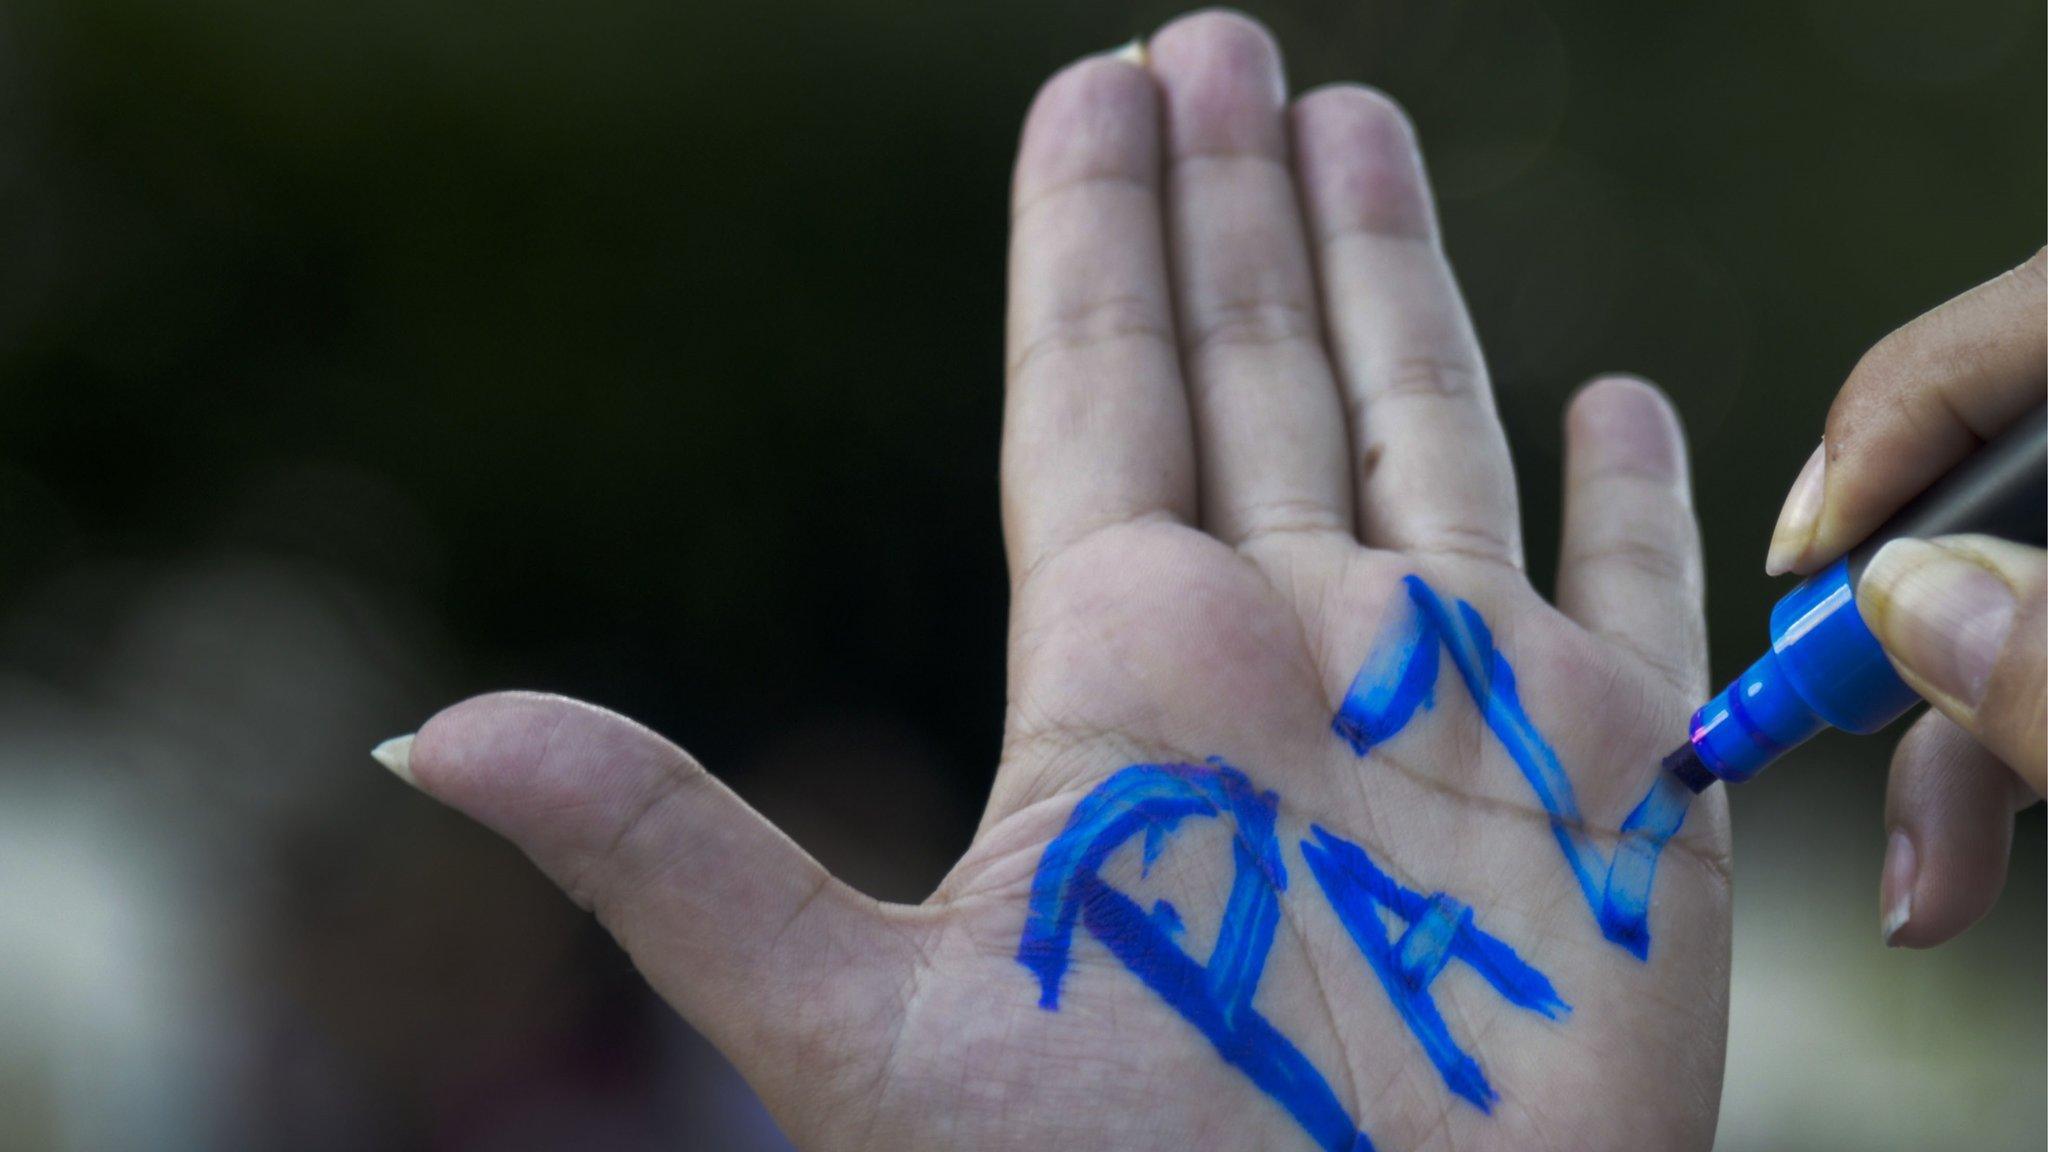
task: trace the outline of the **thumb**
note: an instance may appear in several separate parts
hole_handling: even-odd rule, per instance
[[[2048,589],[2048,552],[1984,536],[1948,536],[1929,541],[1902,539],[1887,543],[1869,562],[1857,591],[1857,602],[1868,625],[1906,681],[2040,792],[2048,771],[2047,699],[2048,613],[2044,613],[2044,589]]]
[[[595,912],[659,993],[724,1051],[774,1106],[778,1080],[792,1091],[816,1092],[821,1057],[851,1064],[878,1059],[893,1031],[909,942],[888,927],[879,904],[849,889],[675,745],[624,717],[563,697],[530,693],[498,693],[463,701],[434,716],[416,735],[379,746],[377,758],[423,791],[511,839],[580,905]]]

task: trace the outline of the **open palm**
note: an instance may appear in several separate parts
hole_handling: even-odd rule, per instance
[[[1394,106],[1365,88],[1326,88],[1288,105],[1277,50],[1249,20],[1210,13],[1173,23],[1137,52],[1081,61],[1046,84],[1027,120],[1016,174],[1003,484],[1013,591],[1008,722],[1001,766],[976,842],[923,906],[881,906],[843,886],[671,744],[617,716],[560,698],[500,693],[443,711],[411,743],[408,768],[419,787],[506,833],[611,929],[658,990],[729,1055],[804,1149],[1678,1149],[1711,1143],[1725,1041],[1729,914],[1727,813],[1715,792],[1697,801],[1652,874],[1669,829],[1622,828],[1705,686],[1700,577],[1681,438],[1668,404],[1642,383],[1605,380],[1583,391],[1569,414],[1567,534],[1556,609],[1535,596],[1523,575],[1512,472],[1477,347],[1441,249],[1412,133]]]

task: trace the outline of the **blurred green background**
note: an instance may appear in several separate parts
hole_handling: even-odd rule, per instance
[[[0,22],[0,1149],[774,1149],[778,1139],[713,1053],[655,1005],[623,958],[502,844],[404,793],[364,752],[463,692],[517,684],[602,700],[678,738],[847,878],[881,896],[921,898],[971,832],[1000,735],[1004,596],[995,493],[1007,164],[1033,88],[1060,63],[1155,28],[1172,4],[585,0],[4,0]],[[1636,5],[1488,0],[1249,3],[1282,39],[1296,86],[1360,78],[1392,92],[1418,121],[1521,470],[1533,571],[1555,560],[1561,402],[1589,374],[1618,367],[1662,382],[1689,421],[1706,540],[1717,675],[1749,658],[1779,587],[1760,573],[1768,527],[1841,379],[1867,344],[1921,310],[2027,257],[2044,237],[2044,13],[2037,0],[1812,0]],[[1724,1149],[2041,1149],[2045,1140],[2042,814],[2022,816],[2012,886],[1992,919],[1936,954],[1888,953],[1877,940],[1885,740],[1826,740],[1736,799],[1739,921]]]

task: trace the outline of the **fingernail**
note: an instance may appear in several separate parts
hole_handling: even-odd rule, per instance
[[[371,757],[409,785],[417,786],[410,767],[410,754],[414,740],[414,734],[408,734],[386,740],[376,746],[371,752]]]
[[[1810,545],[1816,527],[1824,489],[1825,443],[1815,449],[1802,468],[1789,492],[1773,531],[1765,566],[1767,575],[1777,576],[1791,571]]]
[[[1894,937],[1910,921],[1912,910],[1912,897],[1917,875],[1917,855],[1912,839],[1902,830],[1893,830],[1889,839],[1882,874],[1882,906],[1881,936],[1887,947],[1893,946]]]
[[[1924,541],[1901,539],[1887,544],[1871,559],[1857,593],[1866,618],[1896,664],[1935,690],[1970,709],[1979,705],[2013,626],[2017,603],[2012,589],[1995,573],[1954,550]]]
[[[1142,38],[1136,38],[1110,53],[1113,58],[1122,60],[1140,68],[1147,68],[1149,64],[1149,54]]]

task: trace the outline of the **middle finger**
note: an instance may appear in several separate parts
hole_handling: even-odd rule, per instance
[[[1349,536],[1353,523],[1342,412],[1333,372],[1325,353],[1303,223],[1287,155],[1284,75],[1278,47],[1262,27],[1234,13],[1203,13],[1168,24],[1151,42],[1152,67],[1163,93],[1167,171],[1167,213],[1182,355],[1197,435],[1204,524],[1224,542],[1242,546],[1269,535],[1308,531]]]
[[[1522,567],[1522,549],[1513,471],[1478,342],[1444,253],[1413,131],[1402,112],[1385,97],[1359,86],[1324,88],[1298,101],[1294,111],[1297,168],[1315,241],[1325,309],[1350,416],[1361,536],[1366,545]]]

